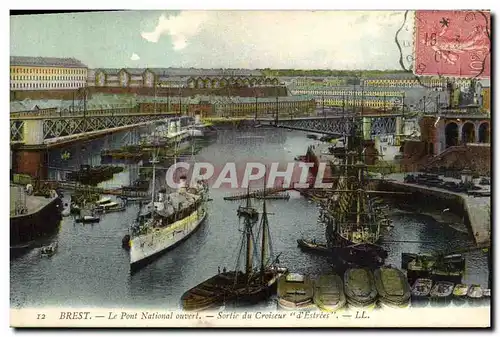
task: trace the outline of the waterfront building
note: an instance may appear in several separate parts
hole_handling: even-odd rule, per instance
[[[490,93],[490,80],[481,80],[476,83],[476,96],[478,101],[477,103],[481,108],[483,112],[490,113],[490,106],[491,102]]]
[[[38,57],[10,56],[10,91],[24,91],[61,90],[74,90],[85,86],[87,82],[87,75],[88,67],[79,60],[72,58]]]
[[[446,89],[448,81],[444,78],[438,77],[426,76],[417,78],[415,75],[404,73],[396,73],[394,74],[387,74],[378,76],[375,78],[371,78],[363,79],[364,86],[381,87],[397,87],[402,88],[429,87],[437,91],[442,91]]]
[[[84,101],[80,99],[71,100],[59,99],[27,99],[20,101],[10,101],[10,113],[29,112],[39,113],[48,112],[60,112],[83,111],[84,107],[88,111],[95,110],[104,110],[124,108],[135,108],[137,105],[137,99],[131,95],[118,95],[94,94],[84,103]]]
[[[347,85],[347,78],[337,77],[329,77],[331,76],[325,77],[316,76],[314,77],[280,77],[280,80],[286,84],[292,86],[314,86],[316,87],[335,86]]]
[[[398,88],[390,87],[364,86],[357,85],[355,86],[347,86],[325,87],[303,86],[288,87],[288,92],[293,95],[310,95],[314,97],[318,108],[329,107],[347,107],[355,105],[359,107],[361,106],[378,110],[384,110],[388,111],[395,108],[402,109],[403,103],[405,106],[405,111],[437,111],[436,102],[441,105],[448,102],[449,92],[445,91],[436,91],[431,88],[421,87],[402,87]]]
[[[212,96],[178,97],[141,97],[137,98],[138,108],[139,112],[178,112],[182,114],[199,114],[205,117],[245,117],[252,116],[265,117],[274,116],[277,110],[282,115],[296,116],[309,114],[314,112],[315,104],[314,99],[309,96],[261,97],[263,98],[246,97]]]
[[[310,96],[304,95],[302,96],[268,97],[257,98],[245,97],[217,97],[212,101],[213,107],[213,113],[218,117],[239,117],[248,116],[267,117],[274,116],[277,111],[281,115],[297,116],[310,114],[314,112],[316,104],[314,98]]]

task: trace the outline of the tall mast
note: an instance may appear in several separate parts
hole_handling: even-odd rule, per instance
[[[361,194],[362,192],[358,190],[357,193],[357,207],[356,222],[358,226],[360,225],[361,221]],[[358,182],[361,183],[362,175],[362,168],[360,165],[358,168]],[[360,186],[356,186],[356,188],[358,187],[362,187]]]
[[[251,224],[248,218],[245,220],[246,234],[247,245],[246,260],[246,271],[247,279],[249,279],[252,272],[253,258],[252,254],[253,250],[253,246],[251,236]]]
[[[152,164],[152,198],[153,206],[154,208],[155,196],[155,187],[156,179],[155,168],[155,164],[158,162],[157,157],[157,156],[153,150],[152,155],[152,160],[150,161]]]
[[[247,246],[246,257],[246,272],[247,280],[249,279],[252,273],[253,265],[253,250],[251,226],[251,221],[248,215],[246,216],[245,217],[245,226]],[[249,185],[247,188],[247,208],[251,207],[250,204]]]
[[[266,256],[267,252],[266,251],[267,243],[268,237],[267,239],[268,229],[268,222],[266,206],[266,201],[265,196],[266,186],[267,174],[265,174],[264,181],[263,203],[262,224],[262,231],[261,254],[261,271],[260,269],[262,281],[264,281],[265,261]]]

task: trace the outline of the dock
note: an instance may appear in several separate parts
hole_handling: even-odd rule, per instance
[[[13,247],[32,241],[43,236],[54,232],[57,230],[60,219],[63,206],[61,201],[56,194],[50,197],[28,195],[25,191],[24,186],[10,185],[10,245]]]
[[[76,190],[93,193],[111,195],[119,196],[124,197],[145,197],[149,195],[147,191],[139,191],[129,190],[121,188],[111,189],[107,189],[91,186],[75,184],[74,182],[62,181],[43,181],[43,183],[47,183],[51,188],[59,188],[65,190]]]
[[[56,196],[49,198],[42,196],[25,195],[24,186],[14,186],[10,185],[10,218],[26,216],[38,213],[40,211],[58,197]]]
[[[290,187],[286,188],[281,187],[279,188],[271,188],[256,190],[250,193],[242,192],[238,194],[235,194],[230,196],[224,197],[224,200],[242,200],[248,198],[262,198],[263,196],[267,196],[286,191],[293,190],[294,188],[292,183]]]
[[[414,190],[428,194],[441,195],[451,197],[457,197],[462,199],[464,210],[468,217],[470,229],[473,234],[475,241],[478,246],[488,245],[490,242],[490,229],[491,231],[490,217],[491,197],[471,196],[465,193],[455,192],[436,187],[425,186],[417,184],[409,183],[404,182],[405,173],[395,173],[386,176],[386,182],[393,185]],[[483,192],[489,192],[491,187],[487,185],[482,187]],[[443,180],[454,181],[459,181],[456,179],[444,177]],[[418,174],[418,172],[413,174]]]

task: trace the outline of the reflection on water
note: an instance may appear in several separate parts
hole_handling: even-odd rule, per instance
[[[211,194],[210,212],[206,221],[189,239],[130,277],[128,253],[121,246],[121,240],[138,211],[138,205],[129,205],[125,212],[105,214],[97,224],[76,224],[71,217],[63,218],[57,238],[59,245],[58,252],[50,258],[41,258],[37,247],[10,261],[11,305],[16,307],[35,306],[55,306],[78,307],[84,306],[177,308],[183,292],[217,273],[218,267],[234,268],[242,225],[236,216],[236,209],[240,203],[222,200],[230,191],[222,189],[212,189]],[[317,222],[318,210],[315,204],[292,192],[290,200],[268,200],[274,253],[283,252],[279,261],[293,271],[315,275],[332,271],[326,258],[301,252],[295,240],[302,237],[324,240],[324,227]],[[206,160],[214,163],[258,161],[279,161],[284,164],[292,161],[295,156],[304,154],[308,146],[316,142],[305,137],[305,133],[285,130],[260,128],[248,130],[221,130],[217,141],[202,149],[196,157],[198,161]],[[458,231],[447,225],[438,223],[430,217],[412,213],[399,212],[395,210],[392,215],[395,227],[386,237],[386,241],[422,241],[427,243],[402,242],[385,244],[389,251],[389,263],[399,266],[401,252],[428,252],[469,245],[471,241],[466,232]],[[59,167],[77,165],[78,160],[88,163],[91,157],[95,165],[100,164],[99,151],[105,146],[123,146],[124,134],[118,134],[105,139],[90,142],[80,159],[73,157],[67,162],[61,160],[60,149],[50,153],[51,165]],[[486,285],[487,279],[485,254],[479,251],[467,254],[467,268],[466,282]],[[113,180],[102,184],[106,187],[126,185],[138,175],[138,166],[123,163],[125,171],[115,175]],[[271,300],[262,308],[276,308],[275,303]],[[65,203],[69,198],[69,193],[65,193]],[[76,153],[76,146],[69,149]]]

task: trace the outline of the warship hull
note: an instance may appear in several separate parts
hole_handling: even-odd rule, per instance
[[[178,221],[166,227],[154,229],[152,233],[149,233],[135,237],[130,240],[130,270],[134,272],[150,263],[167,251],[174,248],[192,235],[200,226],[204,221],[207,215],[206,211],[201,207],[185,218]]]

